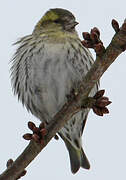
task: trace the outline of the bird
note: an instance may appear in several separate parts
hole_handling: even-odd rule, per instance
[[[67,96],[73,89],[76,90],[82,80],[90,69],[94,61],[91,53],[88,49],[83,46],[76,30],[76,27],[78,24],[74,15],[69,11],[65,9],[59,8],[54,8],[48,10],[42,17],[36,25],[32,33],[21,38],[14,44],[18,46],[12,59],[11,72],[11,81],[13,92],[27,109],[29,111],[42,122],[49,124],[56,113],[61,109],[64,104],[68,101]],[[71,168],[72,173],[75,174],[81,167],[85,169],[89,169],[90,165],[82,146],[82,135],[87,118],[90,108],[85,108],[74,114],[68,122],[60,129],[58,133],[61,138],[64,142],[69,153]],[[90,92],[89,96],[93,97],[98,90],[98,84],[96,84]]]

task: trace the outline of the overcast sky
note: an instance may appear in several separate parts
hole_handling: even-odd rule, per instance
[[[23,0],[19,1],[15,0],[1,0],[0,5],[0,44],[1,49],[0,54],[0,80],[1,84],[0,89],[0,111],[1,115],[0,126],[0,174],[5,168],[6,161],[10,158],[16,159],[26,146],[27,146],[28,142],[22,139],[22,135],[27,132],[30,132],[27,127],[27,121],[34,121],[37,125],[40,122],[33,116],[26,111],[13,95],[11,88],[9,74],[9,69],[10,67],[9,62],[16,48],[11,45],[18,39],[18,38],[31,33],[36,23],[49,8],[58,7],[68,9],[75,15],[78,22],[80,23],[77,28],[77,29],[81,38],[82,31],[88,31],[96,25],[101,31],[101,37],[106,47],[114,34],[114,32],[111,26],[111,20],[114,18],[118,20],[120,24],[123,22],[126,17],[126,0],[121,0],[117,1],[113,0],[107,0],[103,1],[99,0],[90,1],[78,0],[77,1],[71,0],[48,0],[44,1],[40,0]],[[101,80],[101,85],[100,89],[104,89],[112,102],[113,103],[109,106],[110,114],[103,117],[99,117],[92,113],[91,110],[85,129],[83,139],[83,146],[91,165],[91,169],[89,171],[82,169],[75,175],[71,175],[68,153],[62,140],[57,141],[52,140],[33,162],[29,165],[27,175],[21,179],[28,180],[40,179],[71,180],[69,179],[78,180],[111,180],[109,179],[118,180],[122,180],[126,179],[126,143],[125,139],[126,135],[126,70],[126,53],[123,53],[112,65],[103,76]]]

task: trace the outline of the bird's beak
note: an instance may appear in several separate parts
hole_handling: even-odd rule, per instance
[[[75,26],[79,24],[79,23],[75,21],[73,22],[69,22],[69,24],[66,24],[65,28],[66,30],[70,30],[70,29],[75,27]]]
[[[79,23],[75,21],[74,24],[75,26],[79,24]]]

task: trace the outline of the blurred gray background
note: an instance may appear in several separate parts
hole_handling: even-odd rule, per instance
[[[11,46],[18,38],[31,33],[36,23],[49,8],[59,7],[68,9],[75,15],[78,22],[80,23],[77,28],[77,29],[81,38],[82,31],[88,31],[96,25],[101,31],[101,37],[106,47],[114,34],[114,32],[111,26],[111,20],[114,18],[118,20],[120,24],[123,22],[126,17],[126,0],[115,1],[113,0],[100,1],[102,0],[89,1],[79,0],[75,1],[61,0],[57,0],[53,1],[49,0],[44,1],[40,0],[27,0],[16,1],[5,0],[0,2],[0,48],[1,46],[0,57],[0,115],[0,174],[5,168],[6,161],[10,158],[15,159],[21,152],[27,146],[28,142],[22,139],[22,135],[27,132],[30,132],[27,127],[27,121],[34,121],[37,125],[40,122],[33,116],[27,112],[13,95],[11,88],[9,70],[10,66],[9,62],[17,47]],[[82,169],[75,175],[71,175],[68,153],[62,140],[57,141],[52,140],[47,146],[31,164],[27,169],[28,171],[27,175],[21,179],[28,180],[40,179],[71,180],[69,179],[78,180],[108,180],[106,179],[122,180],[126,179],[126,143],[125,139],[126,133],[126,117],[125,119],[126,110],[126,53],[122,53],[119,57],[107,71],[103,76],[101,80],[101,89],[106,89],[106,94],[113,103],[109,106],[110,114],[103,117],[99,117],[90,112],[84,133],[83,140],[83,146],[91,164],[91,168],[89,171]]]

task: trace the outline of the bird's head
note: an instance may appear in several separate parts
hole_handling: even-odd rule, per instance
[[[77,23],[73,14],[67,10],[59,8],[54,8],[56,9],[51,9],[45,13],[45,14],[40,20],[35,27],[34,32],[37,32],[52,31],[50,32],[55,31],[66,31],[73,32],[75,31],[75,27],[78,23],[78,21]]]

